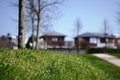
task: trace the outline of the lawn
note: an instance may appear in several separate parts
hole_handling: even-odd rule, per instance
[[[109,63],[95,57],[89,54],[66,54],[49,51],[40,51],[24,49],[25,50],[11,50],[7,49],[3,50],[4,49],[0,50],[0,79],[3,80],[120,80],[120,68],[117,67]]]
[[[120,53],[112,53],[109,55],[112,55],[116,57],[120,58]]]

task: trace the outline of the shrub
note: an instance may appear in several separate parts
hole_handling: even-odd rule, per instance
[[[91,48],[87,50],[87,53],[120,53],[120,49],[107,48],[105,47],[103,48]]]

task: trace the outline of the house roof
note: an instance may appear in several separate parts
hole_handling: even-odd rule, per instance
[[[88,32],[84,33],[76,37],[96,37],[101,38],[105,37],[110,38],[115,38],[116,36],[112,34],[97,33],[98,32],[94,33],[96,32]]]
[[[66,34],[65,36],[64,34],[53,31],[52,32],[48,32],[43,34],[41,37],[46,36],[64,36],[65,38]]]

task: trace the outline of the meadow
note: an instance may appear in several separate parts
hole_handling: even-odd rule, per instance
[[[42,50],[39,51],[35,50],[21,49],[17,50],[1,49],[0,50],[0,79],[3,80],[120,80],[120,68],[117,67],[105,61],[95,57],[90,54],[72,54],[64,53]]]

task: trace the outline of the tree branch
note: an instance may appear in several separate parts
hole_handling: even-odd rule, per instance
[[[45,5],[42,7],[41,7],[40,11],[41,9],[41,11],[47,7],[51,6],[52,5],[60,4],[62,2],[54,1],[56,2],[49,3]]]

